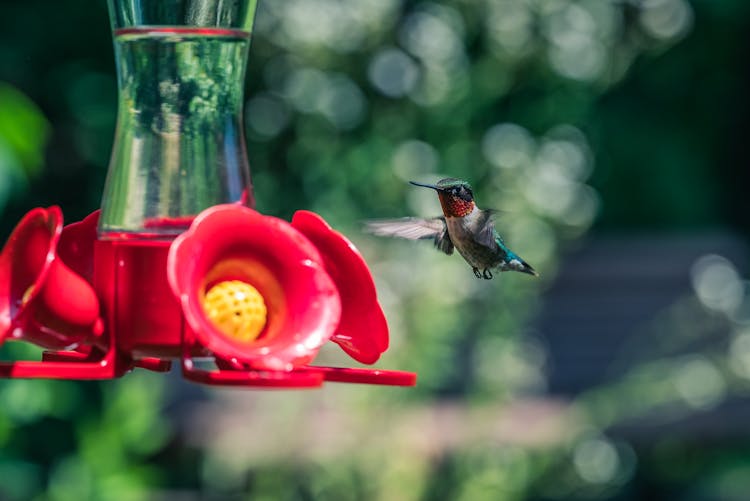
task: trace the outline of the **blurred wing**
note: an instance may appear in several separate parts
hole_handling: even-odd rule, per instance
[[[367,231],[375,235],[380,236],[397,237],[412,240],[433,239],[436,247],[443,252],[449,255],[453,253],[454,247],[447,230],[447,226],[444,217],[440,217],[431,219],[407,218],[388,220],[378,220],[365,222]]]
[[[480,216],[481,219],[478,221],[477,226],[478,230],[476,234],[476,240],[483,245],[490,248],[494,248],[498,243],[502,244],[502,240],[495,228],[495,224],[494,216],[498,211],[490,209],[488,210],[483,210]]]
[[[446,231],[446,224],[444,218],[440,217],[432,219],[408,218],[385,220],[375,220],[366,222],[366,228],[368,232],[378,236],[389,236],[415,240],[433,238],[437,235]]]

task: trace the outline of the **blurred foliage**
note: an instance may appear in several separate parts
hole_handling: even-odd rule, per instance
[[[43,162],[43,154],[49,134],[49,123],[35,104],[21,92],[7,84],[0,82],[0,211],[11,196],[14,188],[18,186],[23,186],[27,183],[27,179],[38,174]]]
[[[690,442],[660,443],[638,458],[633,445],[603,435],[603,430],[659,407],[683,414],[716,406],[729,392],[746,391],[750,345],[741,312],[745,293],[724,298],[726,276],[742,283],[731,263],[712,261],[696,265],[692,293],[678,327],[703,325],[690,315],[716,320],[734,333],[729,348],[688,359],[662,360],[659,351],[615,384],[592,391],[572,404],[531,404],[545,399],[545,345],[526,326],[538,307],[541,288],[554,278],[561,253],[591,229],[703,227],[731,223],[748,230],[742,114],[747,109],[745,45],[750,4],[742,0],[455,0],[440,2],[385,0],[269,0],[260,4],[248,69],[245,114],[253,179],[260,211],[287,218],[300,207],[315,210],[351,236],[371,263],[392,331],[392,346],[379,365],[418,371],[417,388],[328,387],[321,392],[260,394],[210,389],[193,402],[194,390],[161,375],[137,373],[115,382],[0,381],[0,479],[0,499],[161,499],[183,494],[188,499],[636,499],[641,475],[650,475],[679,489],[691,484],[696,468],[680,460]],[[99,206],[116,118],[116,80],[105,3],[98,1],[5,1],[0,8],[0,113],[0,229],[5,236],[24,212],[36,205],[61,204],[68,221],[78,220]],[[430,181],[447,175],[469,179],[482,206],[501,209],[499,225],[509,245],[543,274],[541,282],[509,273],[491,282],[476,281],[465,263],[411,242],[383,241],[360,234],[362,218],[438,214],[434,193],[408,186],[407,179]],[[735,499],[731,488],[749,476],[746,461],[726,459],[729,466],[703,478],[702,489],[719,499]],[[320,363],[351,364],[334,347],[322,353]],[[3,353],[22,357],[25,348],[8,344]]]

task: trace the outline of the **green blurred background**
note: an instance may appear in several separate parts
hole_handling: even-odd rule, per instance
[[[316,210],[353,239],[371,264],[391,328],[391,348],[377,365],[419,372],[416,389],[334,385],[312,392],[258,392],[204,388],[183,382],[176,370],[166,376],[138,371],[115,382],[0,381],[0,500],[160,499],[567,500],[744,500],[750,496],[750,292],[747,284],[750,173],[747,160],[750,4],[744,0],[454,0],[440,2],[395,0],[266,0],[259,7],[248,69],[245,116],[258,210],[288,219],[297,208]],[[34,206],[60,204],[69,223],[99,207],[116,118],[116,75],[106,5],[98,0],[4,0],[0,6],[0,236],[4,240],[22,215]],[[478,281],[460,258],[441,255],[426,244],[376,239],[361,232],[362,219],[437,214],[435,194],[409,186],[408,179],[432,181],[446,175],[471,181],[481,206],[502,209],[499,226],[510,246],[541,272],[541,280],[509,273],[490,281]],[[321,352],[320,363],[352,365],[334,345]],[[10,343],[1,350],[5,357],[25,357],[35,350]]]

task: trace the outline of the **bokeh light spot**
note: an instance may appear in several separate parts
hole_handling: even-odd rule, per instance
[[[639,21],[644,30],[653,37],[661,39],[670,39],[678,37],[689,30],[692,24],[693,14],[690,6],[682,0],[645,0],[643,3]]]
[[[328,84],[328,80],[325,74],[320,70],[309,68],[301,68],[292,72],[288,77],[285,83],[284,94],[299,111],[309,113],[316,111],[320,98]]]
[[[594,484],[604,484],[613,480],[617,472],[620,465],[619,457],[615,446],[607,440],[602,438],[591,438],[580,442],[575,448],[573,454],[573,461],[577,474],[585,481]]]
[[[427,61],[444,61],[457,58],[463,55],[463,43],[459,35],[452,25],[457,23],[449,23],[446,18],[455,19],[459,17],[454,10],[432,4],[432,7],[439,12],[418,11],[407,17],[402,26],[400,33],[400,40],[402,45],[413,54]]]
[[[390,97],[400,97],[405,95],[413,90],[419,77],[419,70],[415,62],[405,53],[398,49],[390,48],[379,51],[374,57],[368,69],[368,75],[371,82],[381,93]]]
[[[328,79],[328,83],[323,89],[318,102],[318,110],[337,128],[343,130],[349,130],[360,124],[364,117],[367,107],[367,102],[361,90],[350,78],[342,74],[337,74]]]
[[[533,16],[527,4],[514,0],[499,0],[488,4],[489,12],[485,21],[491,39],[506,52],[513,55],[518,55],[528,51],[533,35]]]
[[[246,117],[247,123],[252,130],[261,135],[269,138],[277,135],[285,128],[289,121],[289,113],[285,105],[281,100],[270,94],[264,93],[256,96],[249,100],[246,105]]]
[[[724,257],[713,254],[700,257],[693,265],[691,269],[691,277],[693,289],[703,305],[710,309],[723,312],[729,314],[736,310],[742,303],[744,298],[744,286],[734,265]]]
[[[434,173],[437,167],[439,160],[438,154],[433,146],[425,142],[411,139],[403,142],[395,148],[392,158],[392,167],[395,174],[401,179],[405,181],[419,181],[426,175]]]
[[[510,123],[500,123],[487,130],[482,139],[482,152],[486,160],[491,164],[500,168],[518,168],[529,164],[535,149],[535,143],[529,132],[523,127]]]
[[[711,408],[720,402],[726,393],[726,382],[714,363],[702,356],[696,356],[687,359],[676,368],[675,377],[675,384],[680,395],[689,406],[699,409]]]
[[[729,363],[732,370],[738,375],[743,378],[750,379],[750,329],[746,328],[735,335],[730,342],[729,351]]]

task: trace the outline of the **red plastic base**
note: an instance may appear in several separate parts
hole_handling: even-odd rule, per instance
[[[319,387],[325,382],[335,382],[395,386],[414,386],[416,382],[416,373],[380,370],[374,369],[342,368],[311,366],[296,369],[290,372],[274,371],[259,371],[251,369],[237,370],[228,370],[222,369],[211,371],[195,368],[191,361],[185,359],[182,366],[183,374],[187,380],[210,385],[226,385],[256,387],[297,388],[314,388]]]
[[[42,361],[24,361],[0,362],[0,377],[15,378],[93,380],[113,379],[121,376],[132,367],[119,358],[115,349],[111,348],[105,353],[93,348],[90,353],[72,352],[44,352]]]
[[[192,310],[183,310],[185,294],[198,288],[205,276],[196,271],[186,289],[172,290],[173,277],[185,277],[180,268],[168,268],[173,241],[136,239],[98,240],[96,231],[98,212],[63,229],[60,208],[32,210],[21,222],[0,255],[0,344],[8,337],[31,342],[46,348],[40,361],[0,361],[0,378],[36,378],[94,380],[118,378],[137,367],[156,372],[169,372],[173,360],[179,360],[184,378],[207,385],[265,388],[319,388],[325,381],[398,386],[415,386],[415,373],[374,369],[308,366],[320,344],[307,346],[294,336],[304,326],[312,333],[327,332],[338,323],[339,295],[350,314],[338,328],[347,335],[335,340],[356,360],[372,364],[387,347],[387,329],[366,264],[350,243],[310,212],[298,214],[294,221],[314,239],[327,257],[326,270],[339,278],[337,295],[333,283],[321,266],[303,266],[312,276],[307,289],[299,289],[299,275],[285,270],[283,290],[296,290],[294,309],[289,306],[285,317],[299,321],[271,339],[287,341],[290,356],[279,361],[278,345],[273,364],[265,365],[266,346],[256,347],[260,355],[249,357],[246,345],[239,352],[216,342],[222,335],[198,335],[214,328],[189,322]],[[250,209],[220,206],[203,216],[204,231],[214,230],[196,247],[215,261],[208,261],[203,271],[218,269],[220,264],[233,263],[229,249],[257,250],[258,241],[221,240],[225,227],[263,231],[279,240],[281,248],[297,249],[299,255],[291,262],[306,262],[310,256],[320,260],[317,249],[288,223],[258,214]],[[194,357],[214,357],[216,369],[198,368]],[[183,258],[190,264],[196,254],[181,236]],[[368,312],[375,314],[363,324]],[[356,287],[348,283],[356,276]],[[65,348],[77,344],[75,351]],[[300,354],[300,346],[309,350]],[[206,226],[209,216],[213,226]],[[277,368],[295,367],[288,371]]]
[[[292,389],[315,388],[320,387],[324,380],[322,374],[313,372],[309,373],[293,371],[289,372],[244,370],[240,371],[230,370],[218,370],[212,371],[195,368],[190,361],[184,360],[182,367],[183,374],[185,378],[194,382],[210,385],[227,386],[237,386],[263,388],[285,388]]]
[[[381,370],[377,369],[325,367],[317,366],[309,366],[298,370],[311,373],[318,373],[322,375],[325,381],[334,382],[366,384],[394,386],[415,386],[417,377],[416,373],[400,371]]]
[[[183,338],[182,372],[185,378],[194,382],[210,385],[299,389],[320,387],[325,381],[400,386],[414,386],[416,382],[416,373],[358,368],[340,368],[313,366],[300,367],[290,371],[275,371],[254,369],[236,360],[215,359],[217,370],[206,370],[197,368],[190,354],[196,352],[197,339],[188,331]]]

